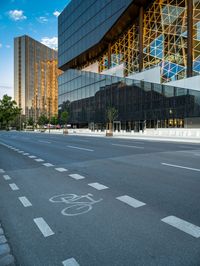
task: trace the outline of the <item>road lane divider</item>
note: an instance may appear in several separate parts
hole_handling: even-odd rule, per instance
[[[28,207],[32,206],[31,202],[24,196],[20,197],[18,197],[18,198],[23,205],[24,207]]]
[[[81,150],[90,152],[94,152],[94,150],[86,148],[79,147],[75,146],[69,146],[71,145],[67,146],[69,148]]]
[[[0,169],[0,173],[4,173],[6,172],[2,169]]]
[[[44,166],[49,167],[53,167],[54,165],[50,163],[43,163]]]
[[[32,155],[27,157],[30,157],[28,158],[34,159],[38,157]]]
[[[130,148],[140,149],[144,149],[144,147],[140,146],[127,145],[123,144],[110,144],[113,146],[123,147]]]
[[[73,258],[69,258],[71,259],[68,259],[62,262],[63,265],[66,266],[80,266],[80,264]]]
[[[18,190],[19,190],[18,186],[14,183],[9,184],[10,187],[13,191]]]
[[[93,183],[89,183],[88,185],[98,190],[101,190],[108,189],[108,187],[97,182]]]
[[[69,176],[74,179],[77,180],[85,179],[85,177],[81,175],[77,174],[70,174]]]
[[[44,237],[48,237],[49,236],[54,235],[54,233],[47,223],[46,222],[42,217],[38,217],[40,218],[34,218],[33,220],[43,235]]]
[[[39,158],[34,160],[37,162],[44,162],[44,160]]]
[[[6,180],[11,180],[11,177],[8,175],[3,175],[3,178]]]
[[[64,172],[69,171],[67,169],[63,168],[55,168],[56,171],[60,172]]]
[[[170,225],[190,235],[196,238],[199,238],[200,236],[200,227],[186,221],[175,216],[169,216],[162,219],[160,220],[163,221],[165,223]]]
[[[127,195],[122,195],[124,196],[120,196],[116,198],[117,200],[122,201],[122,202],[127,204],[132,207],[136,208],[146,205],[146,203],[140,201]]]
[[[165,163],[161,163],[162,165],[170,167],[179,168],[188,170],[200,172],[200,169],[188,167],[177,165]]]

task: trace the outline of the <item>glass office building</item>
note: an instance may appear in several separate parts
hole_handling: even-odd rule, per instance
[[[49,117],[58,114],[58,84],[57,79],[59,71],[58,68],[57,55],[57,51],[50,48],[27,36],[22,36],[14,39],[14,96],[15,100],[20,108],[22,108],[22,114],[26,116],[27,118],[31,117],[37,122],[38,117],[43,113]]]
[[[200,0],[162,0],[146,1],[128,0],[124,1],[116,0],[84,0],[72,1],[59,16],[59,47],[58,56],[59,66],[64,72],[59,78],[59,108],[67,108],[70,112],[70,123],[80,126],[94,125],[101,128],[106,125],[106,109],[110,106],[114,106],[118,111],[118,118],[116,123],[124,128],[132,130],[144,127],[200,127],[200,89],[187,88],[175,86],[169,86],[167,82],[177,81],[200,75]],[[158,83],[134,79],[134,74],[144,73],[155,68],[159,69],[157,76]],[[120,67],[120,75],[114,70]]]

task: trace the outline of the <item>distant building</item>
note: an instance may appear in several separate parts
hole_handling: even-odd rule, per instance
[[[72,0],[58,17],[58,67],[64,72],[59,78],[59,105],[63,109],[67,106],[70,114],[69,123],[81,127],[91,125],[91,128],[105,128],[107,120],[105,115],[107,110],[111,105],[118,110],[118,117],[114,124],[119,128],[130,130],[140,130],[146,127],[154,128],[161,127],[200,127],[200,0],[92,0]]]
[[[22,108],[22,114],[26,116],[26,118],[33,117],[35,122],[41,114],[45,114],[48,118],[58,113],[58,87],[57,78],[60,71],[57,67],[57,51],[54,50],[27,36],[22,36],[14,39],[14,98],[18,105],[18,106]]]

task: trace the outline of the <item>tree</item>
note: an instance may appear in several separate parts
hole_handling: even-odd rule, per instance
[[[109,132],[105,135],[110,136],[114,135],[113,134],[113,122],[116,118],[117,120],[118,114],[117,108],[116,110],[115,107],[110,106],[106,111],[106,115],[108,122],[108,128]]]
[[[21,115],[21,110],[18,106],[17,108],[17,103],[13,100],[11,99],[13,98],[7,95],[4,95],[2,99],[1,101],[0,99],[0,120],[2,125],[8,130],[9,128],[10,123],[16,119],[17,117],[17,116]]]
[[[38,119],[38,124],[41,126],[43,126],[48,123],[48,118],[44,115],[46,114],[41,114],[39,118]]]
[[[57,116],[53,116],[52,118],[51,116],[50,123],[50,124],[55,125],[59,124],[58,123],[58,119]]]
[[[69,117],[69,113],[66,111],[65,111],[61,113],[61,121],[64,123],[65,127],[64,133],[67,134],[68,132],[67,128],[67,124]]]
[[[28,122],[27,122],[29,126],[33,126],[34,125],[34,121],[32,117],[31,116],[28,120]]]

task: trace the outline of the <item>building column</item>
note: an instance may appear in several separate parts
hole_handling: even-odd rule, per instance
[[[143,26],[144,14],[144,10],[143,6],[140,7],[139,16],[139,71],[140,73],[143,69]]]
[[[192,77],[193,67],[193,0],[187,0],[187,33],[188,31],[187,38],[187,77]]]
[[[108,69],[112,68],[111,67],[111,43],[109,43],[108,46]]]

